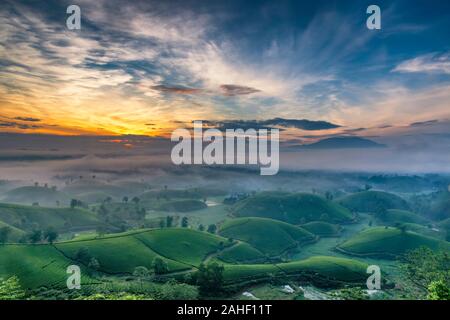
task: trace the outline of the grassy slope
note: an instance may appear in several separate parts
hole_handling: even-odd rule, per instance
[[[285,274],[299,276],[303,274],[318,278],[323,277],[327,278],[331,280],[347,282],[359,282],[363,283],[367,279],[366,270],[368,266],[364,263],[350,259],[325,256],[316,256],[303,260],[290,262],[286,263],[274,264],[235,265],[227,265],[225,268],[225,279],[229,281],[235,281],[238,279],[243,282],[245,279],[266,278],[271,274]]]
[[[403,223],[428,224],[429,220],[419,215],[409,211],[405,210],[393,209],[389,209],[383,220],[383,222],[389,223],[390,224],[394,224],[398,222]]]
[[[65,257],[52,246],[48,245],[2,245],[0,248],[0,277],[6,278],[13,275],[18,276],[24,288],[34,288],[43,286],[50,287],[64,287],[68,276],[66,272],[67,267],[76,263]],[[85,277],[86,272],[83,272],[84,268],[80,265],[82,269],[82,283],[87,283],[90,277]]]
[[[169,201],[165,203],[163,203],[156,208],[156,210],[166,211],[171,212],[171,211],[182,212],[187,212],[199,210],[207,208],[207,205],[202,201],[197,200],[193,199],[184,199],[186,200],[181,200]]]
[[[396,228],[375,227],[363,231],[336,247],[346,253],[358,255],[391,258],[405,253],[406,251],[417,248],[421,246],[426,246],[432,249],[439,249],[450,250],[450,244],[447,242],[428,237],[409,231],[403,232]]]
[[[337,204],[315,195],[302,193],[268,192],[264,192],[238,202],[233,209],[233,214],[238,217],[249,217],[254,216],[275,219],[294,224],[298,224],[313,221],[325,219],[330,222],[346,222],[351,221],[352,217],[351,213],[346,209]]]
[[[81,230],[82,229],[95,228],[99,222],[94,214],[86,210],[75,208],[51,208],[27,206],[7,204],[0,204],[0,220],[15,227],[25,230],[33,224],[37,224],[42,229],[52,226],[61,231],[73,229]],[[24,224],[24,220],[28,222]]]
[[[248,243],[262,253],[272,256],[280,255],[286,250],[297,247],[299,244],[315,240],[315,236],[309,232],[301,228],[283,222],[270,219],[260,218],[239,218],[226,221],[221,227],[219,232],[222,236],[240,240]]]
[[[6,242],[18,242],[21,237],[25,235],[25,232],[22,230],[8,224],[2,221],[0,221],[0,228],[6,227],[10,228],[10,233],[8,237],[8,241]]]
[[[63,205],[68,205],[70,201],[70,197],[66,194],[62,192],[49,188],[37,186],[28,186],[24,187],[20,187],[9,191],[5,193],[2,199],[5,202],[31,205],[33,203],[37,202],[41,205],[45,206],[49,206],[56,207],[56,201],[58,201]]]
[[[398,209],[407,210],[409,206],[408,206],[407,202],[398,196],[390,193],[377,191],[363,191],[343,197],[337,202],[350,210],[360,212],[367,212],[371,213],[376,212],[381,207],[385,209]]]
[[[315,222],[311,222],[301,225],[302,228],[305,229],[313,234],[324,237],[338,236],[340,232],[340,228],[341,229],[339,225],[331,224],[326,222],[318,221],[313,221]]]

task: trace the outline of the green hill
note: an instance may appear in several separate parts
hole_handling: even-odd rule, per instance
[[[293,224],[298,224],[320,220],[331,222],[348,222],[352,220],[352,214],[345,208],[337,204],[315,195],[302,193],[270,192],[264,192],[240,201],[233,207],[233,214],[238,217],[258,217],[269,218],[279,220]]]
[[[157,206],[156,210],[166,211],[187,212],[199,210],[207,208],[207,205],[202,201],[191,199],[187,199],[185,200],[179,200],[166,202],[161,204]]]
[[[290,276],[296,278],[301,278],[310,280],[314,283],[326,286],[331,286],[341,283],[358,283],[365,284],[367,277],[366,271],[367,269],[367,264],[351,259],[327,256],[315,256],[304,260],[290,262],[277,264],[261,264],[239,265],[226,265],[225,268],[224,276],[227,281],[235,281],[239,280],[240,282],[267,279],[272,275],[277,275],[281,274],[285,276]]]
[[[305,229],[315,235],[323,237],[332,237],[339,236],[341,229],[342,228],[338,225],[333,224],[321,221],[314,221],[301,225],[302,228]]]
[[[86,210],[77,208],[48,208],[33,206],[26,206],[0,203],[0,220],[10,225],[25,231],[27,231],[34,227],[38,227],[42,229],[49,227],[55,227],[58,231],[81,230],[94,229],[99,223],[97,217],[92,213]]]
[[[363,191],[343,197],[337,202],[350,210],[358,212],[373,213],[377,212],[381,209],[397,209],[408,210],[409,206],[405,200],[394,194],[378,191]]]
[[[220,228],[219,234],[225,237],[236,239],[246,242],[261,252],[270,256],[276,256],[281,254],[287,250],[295,248],[304,243],[315,241],[315,236],[311,233],[299,227],[295,226],[279,221],[263,218],[238,218],[226,221]]]
[[[429,220],[419,215],[409,211],[405,210],[393,209],[387,210],[387,213],[383,216],[382,221],[389,224],[402,223],[410,223],[426,225],[429,221]]]
[[[44,206],[56,207],[58,202],[63,206],[69,205],[70,201],[70,197],[64,193],[51,188],[36,186],[28,186],[24,187],[20,187],[6,192],[2,198],[3,202],[19,204],[31,205],[34,203],[39,203],[39,205]]]
[[[37,288],[41,286],[63,288],[66,286],[67,275],[66,271],[67,267],[76,263],[67,258],[54,247],[50,245],[22,245],[4,245],[0,246],[0,278],[7,278],[14,275],[19,277],[21,284],[24,288]],[[89,283],[89,277],[86,277],[85,269],[81,264],[82,274],[82,283]]]
[[[409,250],[415,249],[421,246],[425,246],[435,250],[439,249],[450,250],[450,245],[447,241],[442,241],[409,231],[403,232],[397,228],[389,227],[378,227],[365,230],[357,234],[337,247],[337,249],[346,253],[355,255],[379,257],[388,258],[392,258],[403,254]]]
[[[109,198],[113,198],[111,195],[101,191],[90,191],[92,192],[87,192],[79,194],[75,197],[78,200],[80,200],[85,203],[90,204],[100,203],[106,199]]]
[[[222,251],[217,257],[220,260],[224,262],[233,264],[246,263],[256,263],[264,262],[268,259],[262,252],[256,249],[247,243],[243,242],[238,243]]]
[[[8,236],[8,241],[6,242],[18,242],[21,238],[21,237],[25,235],[25,233],[24,231],[17,228],[6,223],[2,221],[0,221],[0,229],[4,227],[8,227],[10,230],[10,232]]]

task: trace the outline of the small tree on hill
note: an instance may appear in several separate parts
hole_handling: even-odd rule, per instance
[[[187,228],[188,226],[188,219],[187,217],[183,217],[182,220],[181,225],[183,228]]]
[[[173,223],[173,217],[171,216],[167,216],[166,219],[166,227],[171,228]]]
[[[214,224],[210,224],[208,227],[207,231],[210,233],[215,234],[217,230],[217,226]]]
[[[57,239],[59,235],[57,231],[52,227],[49,227],[44,233],[43,237],[51,244]]]
[[[29,234],[28,238],[31,243],[37,243],[41,241],[42,239],[42,231],[40,230],[34,230]]]
[[[167,262],[166,262],[162,259],[160,257],[156,257],[153,261],[152,266],[154,270],[155,274],[160,275],[168,272],[169,270]]]
[[[224,267],[215,262],[214,262],[207,265],[201,264],[195,276],[196,280],[196,284],[199,286],[200,294],[203,296],[215,296],[220,295],[223,288],[223,281],[224,283],[223,275]]]

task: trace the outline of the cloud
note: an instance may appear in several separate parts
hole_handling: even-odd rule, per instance
[[[157,90],[162,92],[178,94],[196,94],[202,92],[202,89],[183,87],[168,86],[162,85],[156,85],[158,86],[153,86],[152,89]]]
[[[30,117],[16,117],[13,119],[17,120],[29,122],[40,122],[41,120],[41,119]]]
[[[433,53],[420,56],[403,62],[396,66],[393,70],[394,72],[415,73],[439,73],[450,74],[450,53],[446,53],[442,54]]]
[[[36,125],[32,125],[20,123],[12,121],[1,121],[0,119],[0,128],[15,128],[23,130],[41,128],[41,126]]]
[[[435,124],[439,122],[439,120],[430,120],[426,121],[416,122],[410,124],[410,126],[419,126]]]
[[[225,84],[220,86],[220,88],[225,96],[229,96],[246,95],[258,92],[260,92],[260,90],[251,87],[236,85],[229,84]]]
[[[311,131],[318,130],[324,130],[333,129],[341,126],[335,124],[324,121],[314,121],[303,119],[295,119],[273,118],[275,119],[263,120],[223,120],[219,121],[203,120],[205,124],[210,126],[215,127],[221,130],[242,128],[243,129],[270,129],[274,127],[284,129],[289,128],[293,128]]]

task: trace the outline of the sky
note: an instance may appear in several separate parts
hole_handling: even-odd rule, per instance
[[[400,147],[408,137],[419,136],[446,143],[450,134],[450,1],[214,1],[13,1],[5,0],[0,5],[0,132],[29,134],[114,136],[121,135],[168,137],[174,129],[189,126],[193,120],[203,120],[213,127],[276,127],[281,129],[283,140],[302,144],[333,136],[358,136],[394,142],[403,137]],[[76,3],[81,9],[81,30],[69,30],[66,26],[66,7]],[[369,30],[366,26],[367,6],[376,3],[381,9],[381,30]]]

